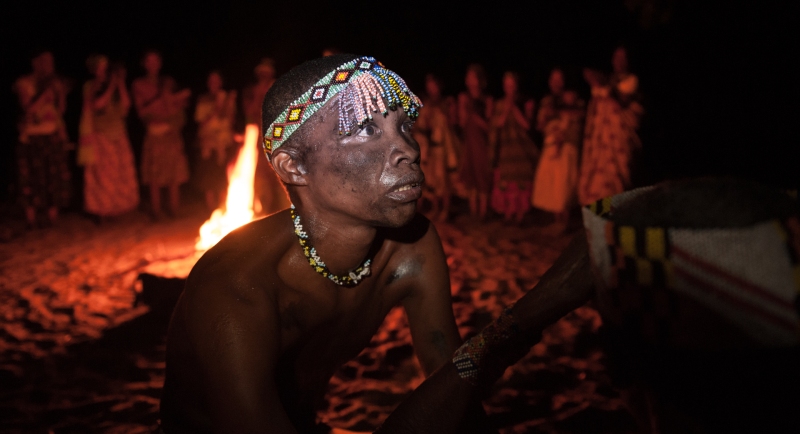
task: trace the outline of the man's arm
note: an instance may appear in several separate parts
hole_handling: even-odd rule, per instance
[[[408,260],[400,268],[410,263],[409,268],[417,268],[416,272],[410,274],[405,284],[408,289],[408,295],[402,302],[407,314],[415,351],[427,376],[450,360],[453,353],[462,342],[457,329],[452,309],[449,275],[445,257],[440,240],[433,225],[427,222],[429,226],[427,232],[414,246]]]
[[[416,354],[427,376],[431,375],[438,369],[451,363],[452,354],[462,342],[453,315],[449,275],[445,257],[440,239],[433,225],[425,221],[428,226],[427,231],[421,239],[415,243],[409,257],[419,268],[418,272],[409,277],[406,283],[409,289],[409,295],[404,299],[403,304],[407,314]],[[448,409],[455,416],[446,425],[458,430],[459,433],[481,433],[492,432],[486,426],[486,418],[479,396],[468,391],[455,391],[464,395],[464,399],[453,401],[450,396],[442,395],[438,388],[428,385],[425,389],[425,402],[429,401],[447,403]],[[436,415],[423,413],[427,411],[416,406],[416,413],[406,415],[383,427],[387,429],[409,429],[404,427],[414,427],[416,422],[431,423],[430,419]],[[428,379],[436,385],[442,380]],[[417,432],[415,429],[405,432]]]
[[[235,284],[216,282],[192,282],[191,277],[184,295],[186,306],[183,315],[193,345],[201,362],[202,378],[197,380],[204,382],[205,398],[214,433],[271,433],[292,434],[296,433],[285,412],[279,399],[274,375],[280,343],[278,313],[275,301],[267,292],[244,281]]]
[[[142,88],[143,85],[141,79],[137,79],[133,81],[131,90],[133,99],[134,107],[138,116],[141,118],[143,118],[148,115],[146,106]]]
[[[512,313],[522,334],[530,338],[529,343],[533,343],[544,328],[587,301],[592,294],[593,280],[590,269],[586,237],[580,233],[545,274],[537,285],[518,301],[512,309]],[[376,434],[397,434],[454,433],[461,432],[459,425],[471,407],[473,400],[480,395],[480,390],[461,377],[453,363],[448,362],[429,377],[390,415]],[[503,358],[504,354],[490,354],[490,358]],[[513,364],[515,360],[508,360],[506,366]]]

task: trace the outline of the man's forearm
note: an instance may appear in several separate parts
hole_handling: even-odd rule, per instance
[[[513,315],[521,331],[526,334],[535,335],[542,332],[545,328],[573,310],[585,304],[593,295],[594,281],[591,271],[587,240],[585,234],[581,231],[572,241],[555,262],[544,274],[537,285],[518,301],[512,308]]]
[[[471,432],[478,433],[487,431],[485,417],[471,417],[483,410],[475,407],[480,405],[478,389],[461,378],[452,362],[448,362],[423,382],[387,419],[376,434],[437,434]]]
[[[587,301],[592,294],[593,278],[591,274],[586,237],[580,232],[536,286],[518,301],[511,310],[511,317],[500,317],[473,339],[498,335],[497,328],[507,328],[506,322],[511,318],[516,324],[516,335],[511,337],[507,344],[489,345],[495,352],[481,355],[481,364],[491,365],[491,372],[479,373],[478,386],[464,378],[452,362],[447,363],[428,378],[392,413],[377,433],[383,434],[404,433],[430,433],[489,432],[485,417],[471,417],[480,413],[476,405],[485,389],[481,387],[494,382],[503,372],[496,367],[506,368],[516,362],[519,354],[523,354],[538,340],[543,329]],[[480,377],[483,373],[489,377]]]

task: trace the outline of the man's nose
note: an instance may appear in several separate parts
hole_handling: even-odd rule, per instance
[[[419,164],[420,154],[419,146],[413,138],[407,136],[399,135],[394,141],[394,148],[391,157],[391,163],[396,166],[402,164]]]

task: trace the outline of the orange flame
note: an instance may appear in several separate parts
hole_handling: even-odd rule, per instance
[[[197,251],[204,251],[209,249],[231,231],[253,220],[255,214],[254,207],[254,179],[258,155],[257,147],[259,132],[259,128],[254,123],[246,126],[244,144],[240,150],[233,169],[229,170],[228,177],[229,182],[228,186],[226,202],[224,206],[214,210],[211,216],[200,228],[200,234],[195,247]]]

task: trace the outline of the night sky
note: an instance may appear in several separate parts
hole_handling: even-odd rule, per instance
[[[471,62],[484,63],[490,75],[490,91],[499,95],[500,74],[509,68],[522,72],[523,89],[538,100],[545,92],[547,74],[554,65],[566,68],[568,85],[589,96],[580,72],[584,65],[609,70],[611,52],[618,43],[629,47],[631,69],[639,75],[646,113],[642,127],[644,172],[639,181],[647,183],[670,177],[713,174],[736,174],[794,188],[798,183],[798,70],[792,66],[797,55],[797,7],[787,2],[719,2],[722,7],[705,2],[673,0],[578,0],[514,2],[341,2],[261,1],[194,2],[141,0],[133,2],[27,2],[5,7],[0,17],[2,57],[2,145],[0,183],[11,186],[17,109],[11,86],[16,77],[29,71],[29,52],[41,47],[54,51],[58,73],[74,80],[66,118],[71,138],[75,141],[81,101],[79,88],[88,77],[84,64],[87,55],[98,51],[126,64],[129,82],[141,73],[137,60],[145,48],[157,48],[164,54],[164,71],[196,94],[202,93],[207,72],[218,68],[226,78],[226,87],[241,89],[251,80],[252,69],[264,55],[276,59],[279,74],[304,60],[318,56],[325,47],[377,57],[417,88],[426,72],[435,72],[445,78],[447,93],[454,94],[462,89],[464,67]],[[135,152],[140,148],[141,128],[131,115],[131,137]],[[7,188],[0,193],[5,201],[14,198]]]

